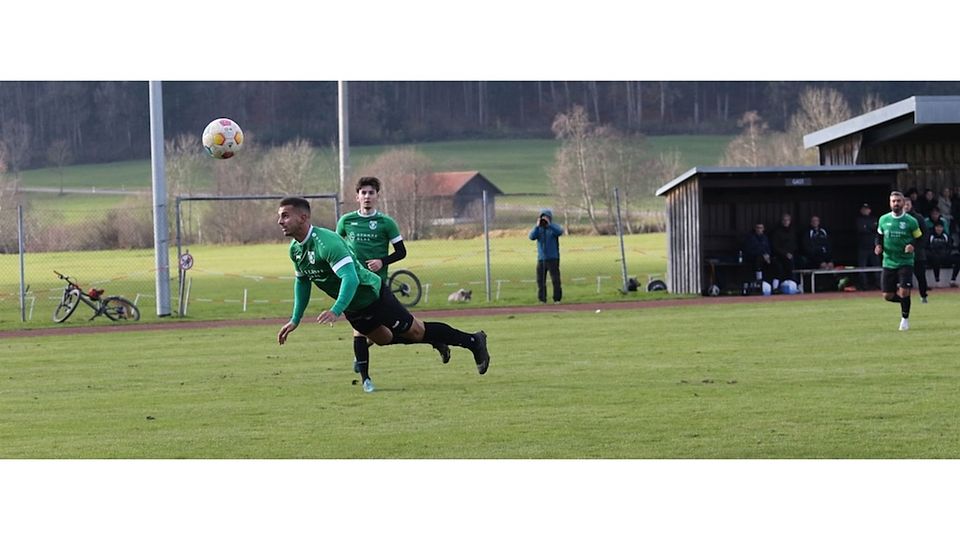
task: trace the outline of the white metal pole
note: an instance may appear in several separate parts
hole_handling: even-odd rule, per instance
[[[628,284],[627,267],[625,259],[625,253],[623,229],[621,219],[621,213],[619,189],[614,187],[614,192],[616,203],[616,222],[621,254],[622,282],[622,287],[621,291],[625,294],[628,290]]]
[[[23,206],[19,204],[17,208],[18,212],[17,216],[18,228],[18,243],[20,270],[20,308],[21,322],[26,322],[25,303],[25,262],[24,245],[25,247],[23,224]]]
[[[149,81],[150,122],[151,130],[151,158],[155,252],[157,311],[157,315],[162,317],[171,315],[170,303],[168,222],[166,212],[166,202],[167,196],[165,180],[162,90],[161,81]]]
[[[482,193],[483,217],[483,226],[485,242],[485,256],[486,254],[485,268],[486,284],[485,282],[486,292],[486,301],[491,303],[491,274],[490,251],[489,233],[488,214],[488,199],[487,192],[485,189]]]
[[[339,162],[340,188],[339,199],[340,203],[345,203],[348,190],[350,171],[350,158],[349,153],[350,149],[349,136],[348,90],[346,81],[338,81],[339,137]]]

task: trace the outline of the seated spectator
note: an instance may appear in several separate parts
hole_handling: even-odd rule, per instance
[[[771,251],[773,256],[775,277],[778,281],[794,280],[793,274],[796,267],[796,258],[798,254],[798,242],[795,230],[792,226],[792,216],[788,213],[784,213],[781,218],[780,225],[774,229],[770,236]]]
[[[932,231],[927,238],[926,242],[927,250],[927,259],[928,265],[932,270],[936,282],[940,281],[940,271],[941,267],[948,266],[952,266],[952,273],[950,281],[950,287],[957,287],[956,281],[958,273],[960,273],[960,259],[954,252],[951,239],[944,229],[943,222],[938,222],[933,225]]]
[[[928,229],[932,230],[934,226],[938,223],[942,224],[944,232],[948,234],[951,232],[950,219],[942,215],[939,208],[935,206],[930,211],[929,216],[925,220]]]
[[[806,263],[805,266],[809,268],[830,269],[834,267],[832,252],[831,240],[826,230],[820,226],[820,218],[814,214],[810,221],[810,227],[804,236],[802,242],[802,247]]]
[[[765,228],[764,223],[756,223],[752,233],[748,234],[744,242],[744,252],[745,264],[753,271],[755,279],[762,281],[769,281],[773,276],[771,250],[769,241],[764,232]],[[772,288],[779,286],[779,280]]]

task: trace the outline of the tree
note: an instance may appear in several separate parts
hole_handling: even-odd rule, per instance
[[[806,135],[836,124],[851,118],[852,112],[846,100],[840,92],[832,88],[826,87],[806,87],[799,96],[799,109],[791,119],[791,128],[798,133]]]
[[[71,163],[73,157],[70,144],[67,140],[62,138],[54,140],[47,150],[47,159],[50,164],[56,167],[60,180],[59,195],[64,195],[64,186],[63,167]]]
[[[4,123],[0,132],[0,146],[4,155],[7,168],[13,173],[18,173],[29,161],[29,157],[31,130],[30,124],[17,120],[12,120]]]
[[[632,232],[631,206],[652,195],[656,187],[663,182],[665,174],[674,174],[675,167],[668,165],[669,156],[652,156],[647,141],[643,136],[624,134],[608,125],[596,126],[591,123],[582,107],[576,105],[570,112],[557,115],[552,128],[562,143],[550,173],[551,181],[562,208],[579,210],[586,213],[594,232],[600,233],[613,230],[616,208],[614,189],[618,189],[621,195],[621,209],[625,212],[628,230]],[[605,219],[601,209],[605,209]]]
[[[428,176],[433,173],[433,164],[427,156],[411,148],[387,151],[377,157],[373,162],[360,168],[358,176],[375,176],[381,180],[381,188],[380,199],[383,210],[396,221],[405,238],[416,240],[425,236],[437,200],[428,193],[426,184]],[[349,198],[344,193],[344,199]]]

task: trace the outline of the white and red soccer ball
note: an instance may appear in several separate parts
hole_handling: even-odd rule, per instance
[[[234,156],[240,149],[243,144],[243,133],[239,125],[231,119],[225,118],[219,118],[210,122],[203,131],[202,142],[204,148],[210,157],[218,159],[227,159]]]

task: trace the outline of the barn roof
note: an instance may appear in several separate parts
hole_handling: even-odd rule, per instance
[[[803,139],[805,148],[812,148],[847,136],[858,132],[886,130],[888,136],[901,135],[928,125],[949,124],[960,124],[960,96],[913,96],[906,99],[809,134],[805,135]]]
[[[459,172],[442,172],[430,174],[427,178],[427,187],[432,195],[447,197],[455,195],[465,188],[469,183],[475,181],[487,184],[486,189],[494,194],[504,194],[501,190],[480,173],[477,171],[463,171]]]
[[[873,165],[797,166],[763,167],[695,167],[682,174],[661,187],[656,192],[656,196],[662,196],[687,180],[697,175],[704,177],[714,176],[718,177],[734,175],[744,176],[749,175],[769,175],[790,174],[797,175],[835,173],[857,173],[883,171],[894,171],[905,170],[909,167],[905,164],[875,164]]]

